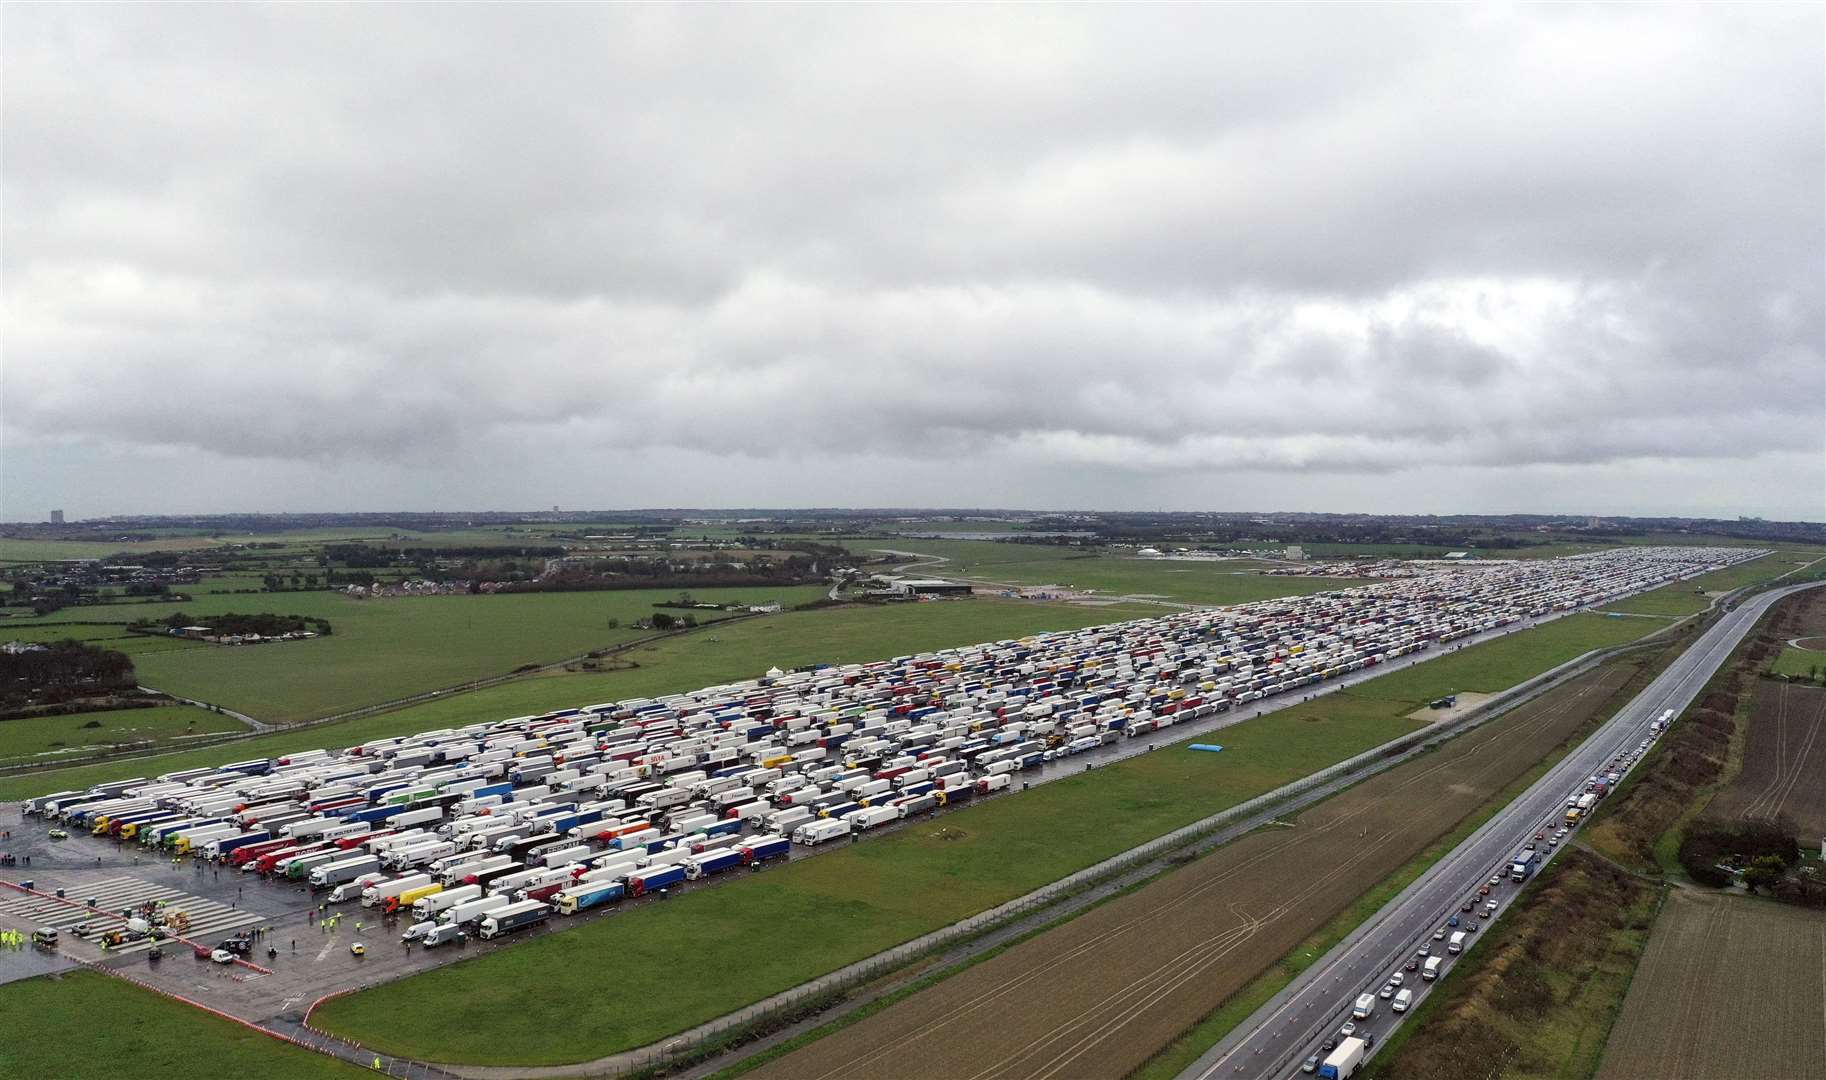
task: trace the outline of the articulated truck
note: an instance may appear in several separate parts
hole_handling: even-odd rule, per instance
[[[480,936],[484,939],[492,939],[546,921],[552,912],[551,908],[541,901],[526,900],[508,905],[489,914],[481,921]]]

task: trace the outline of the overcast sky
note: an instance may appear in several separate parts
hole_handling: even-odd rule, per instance
[[[1826,519],[1826,130],[1822,6],[823,6],[11,5],[0,16],[4,204],[0,518],[142,512],[793,505],[1694,514]]]

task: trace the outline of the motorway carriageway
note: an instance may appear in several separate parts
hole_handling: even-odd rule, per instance
[[[1522,889],[1506,882],[1509,861],[1539,830],[1550,832],[1562,823],[1567,796],[1583,792],[1588,777],[1609,769],[1609,762],[1650,736],[1650,724],[1668,709],[1683,713],[1745,635],[1775,601],[1818,583],[1770,591],[1743,602],[1707,631],[1611,720],[1372,918],[1181,1074],[1180,1080],[1224,1080],[1297,1076],[1301,1060],[1320,1051],[1321,1041],[1348,1020],[1357,995],[1376,992],[1426,942],[1441,956],[1445,945],[1431,935],[1489,878],[1500,873],[1506,880],[1490,897],[1499,901],[1499,912],[1484,924],[1495,922]],[[1359,1026],[1375,1032],[1379,1049],[1402,1017],[1378,999],[1374,1018]],[[1416,990],[1415,1009],[1428,985],[1411,973],[1405,985]],[[1547,860],[1558,852],[1542,845]]]

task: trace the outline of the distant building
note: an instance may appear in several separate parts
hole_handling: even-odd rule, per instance
[[[754,614],[773,614],[780,613],[783,609],[781,603],[776,601],[762,604],[749,606],[748,611]],[[713,605],[701,605],[704,606],[715,606]]]
[[[936,579],[905,579],[896,583],[899,588],[914,596],[969,596],[972,592],[972,586],[966,583],[957,583]]]
[[[1443,557],[1450,560],[1459,560],[1466,559],[1470,553],[1466,551],[1452,551],[1446,553]]]
[[[1284,550],[1284,557],[1290,560],[1302,560],[1306,557],[1302,545],[1289,545]]]
[[[61,509],[55,509],[50,512],[50,524],[55,525],[61,525],[65,524],[65,512]]]

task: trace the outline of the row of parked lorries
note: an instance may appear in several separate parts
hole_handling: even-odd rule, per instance
[[[497,896],[571,912],[783,856],[792,843],[821,844],[1009,788],[1019,771],[1363,668],[1479,629],[1645,587],[1692,570],[1694,549],[1639,549],[1589,558],[1545,560],[994,643],[873,663],[809,669],[657,699],[637,699],[368,742],[339,752],[321,750],[112,783],[35,799],[26,808],[92,832],[303,882],[344,900],[409,910],[449,889],[479,885],[483,894],[461,902],[430,901],[426,913],[439,916]],[[494,931],[530,923],[518,912]]]

